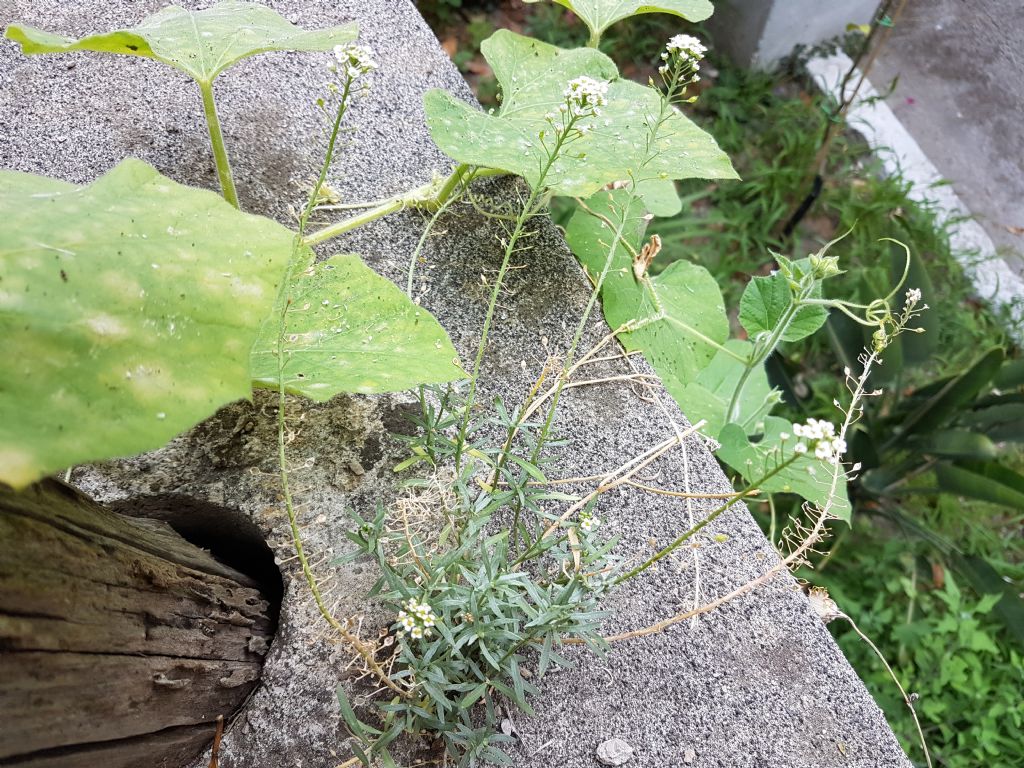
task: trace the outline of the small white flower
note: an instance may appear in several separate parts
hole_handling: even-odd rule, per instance
[[[784,432],[780,432],[779,437],[780,441],[784,442],[789,440],[791,436],[790,433],[783,431]]]
[[[421,639],[424,635],[424,629],[418,626],[414,626],[410,631],[410,636],[414,639]]]
[[[909,289],[906,293],[906,304],[911,305],[918,303],[922,298],[922,292],[918,289]]]
[[[601,520],[595,517],[587,517],[581,520],[580,527],[585,533],[589,533],[601,525]]]
[[[807,452],[807,448],[806,444],[802,443],[795,444],[793,449],[795,454],[804,454]]]

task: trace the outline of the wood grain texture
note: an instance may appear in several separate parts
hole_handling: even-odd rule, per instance
[[[161,749],[177,752],[198,737],[179,730],[199,727],[203,744],[213,736],[212,725],[219,714],[230,715],[255,687],[273,632],[267,603],[251,578],[217,562],[209,554],[181,538],[166,523],[126,518],[106,510],[73,489],[48,480],[19,494],[0,489],[0,706],[0,765],[36,765],[30,759],[77,765],[52,750],[78,751],[98,761],[96,751],[102,743],[104,768],[114,765],[113,754],[147,754],[146,765],[161,765]]]

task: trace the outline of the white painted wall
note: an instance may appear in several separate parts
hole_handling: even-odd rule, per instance
[[[763,69],[771,67],[800,44],[812,46],[845,33],[848,24],[865,24],[871,22],[880,0],[718,0],[714,14],[708,23],[717,45],[740,65]]]

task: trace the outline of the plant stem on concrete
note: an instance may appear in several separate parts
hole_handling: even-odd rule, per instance
[[[226,148],[212,88],[212,82],[203,82],[199,82],[210,139],[222,192],[225,200],[238,209],[239,203]]]

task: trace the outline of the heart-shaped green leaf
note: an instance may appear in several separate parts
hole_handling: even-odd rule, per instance
[[[793,297],[788,278],[779,271],[769,276],[755,276],[748,283],[741,298],[739,316],[740,322],[752,339],[762,333],[772,333],[784,318],[789,323],[781,337],[781,341],[797,341],[811,335],[819,329],[828,318],[828,311],[821,305],[801,306],[790,318],[785,317],[793,301]],[[803,259],[793,264],[810,269],[809,260]],[[816,288],[812,298],[821,298],[820,283]]]
[[[726,351],[719,351],[705,368],[697,376],[695,381],[685,386],[679,397],[679,403],[691,421],[707,420],[706,434],[717,439],[719,433],[726,423],[726,414],[745,367],[741,360],[750,357],[754,348],[750,342],[733,339],[725,343]],[[734,421],[741,426],[748,435],[763,431],[763,420],[781,400],[779,392],[771,387],[765,369],[763,365],[756,367],[747,378],[738,402]]]
[[[5,36],[20,43],[25,54],[36,54],[81,51],[98,51],[152,58],[181,70],[200,83],[210,83],[220,73],[241,59],[267,51],[327,51],[356,37],[357,27],[351,24],[321,30],[307,31],[300,29],[265,5],[237,0],[222,0],[209,9],[193,12],[171,5],[144,19],[137,27],[87,36],[76,40],[29,27],[15,24],[8,27]]]
[[[727,424],[721,431],[718,439],[721,446],[715,455],[739,473],[746,481],[767,492],[794,493],[824,508],[831,498],[830,514],[849,523],[852,507],[847,496],[845,478],[840,477],[836,483],[836,493],[832,493],[834,465],[817,459],[811,454],[801,457],[767,481],[760,480],[780,463],[780,446],[784,446],[782,458],[787,459],[793,456],[794,437],[783,443],[781,436],[784,431],[793,435],[792,424],[786,419],[769,416],[765,418],[763,438],[755,443],[750,441],[742,427],[737,424]]]
[[[249,352],[261,323],[271,309],[292,245],[294,234],[271,220],[239,212],[214,193],[175,184],[141,161],[128,159],[90,185],[83,188],[27,174],[0,171],[0,333],[5,343],[6,363],[0,370],[0,480],[18,488],[56,470],[81,462],[132,454],[157,447],[226,403],[251,394]]]
[[[446,91],[432,90],[425,95],[427,122],[434,141],[450,157],[465,164],[497,169],[523,176],[533,187],[543,186],[560,195],[588,197],[610,182],[631,179],[638,182],[692,178],[737,178],[731,164],[713,138],[677,111],[672,111],[649,148],[648,137],[660,111],[660,96],[652,89],[620,77],[612,60],[592,48],[565,50],[502,29],[482,44],[482,49],[502,88],[503,102],[498,114],[488,114],[458,100]],[[570,81],[583,75],[610,82],[606,104],[599,117],[589,118],[594,130],[561,153],[541,183],[540,175],[548,156],[539,134],[552,129],[544,117],[564,101],[563,92]],[[657,199],[665,199],[663,187]]]
[[[639,0],[552,0],[573,12],[587,25],[591,32],[592,37],[599,37],[610,26],[616,22],[634,15],[660,12],[672,14],[694,22],[702,21],[712,15],[713,7],[709,0],[660,0],[650,3]],[[525,0],[531,4],[542,0]]]
[[[317,264],[298,278],[289,294],[291,299],[284,339],[284,382],[287,391],[322,402],[341,392],[372,393],[402,391],[423,383],[440,383],[466,377],[446,332],[429,312],[415,304],[391,282],[373,272],[356,255],[337,255]],[[280,312],[276,312],[265,323],[252,354],[254,384],[275,389],[278,385],[278,366],[276,353]]]
[[[601,292],[605,318],[613,329],[632,322],[637,330],[620,334],[619,339],[628,350],[642,350],[657,371],[669,392],[680,404],[683,390],[711,360],[728,337],[729,327],[721,292],[713,276],[704,268],[684,260],[676,261],[659,275],[636,278],[628,248],[619,246]],[[567,241],[590,275],[595,278],[605,266],[613,232],[606,222],[580,209],[573,216],[566,229]],[[627,218],[625,240],[637,251],[646,226],[642,203],[635,199]],[[587,207],[610,218],[619,215],[616,211],[624,197],[624,189],[609,193],[600,193],[587,201]]]

